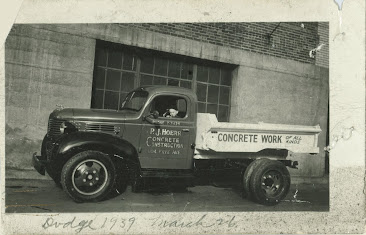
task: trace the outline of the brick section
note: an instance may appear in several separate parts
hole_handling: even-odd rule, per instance
[[[322,48],[316,55],[316,65],[323,67],[329,68],[329,23],[327,22],[319,22],[318,25],[319,45],[320,44],[324,43],[325,44]]]
[[[194,40],[207,43],[249,51],[302,62],[311,64],[315,64],[315,59],[309,57],[309,51],[317,46],[319,42],[318,27],[318,23],[314,22],[309,22],[303,23],[299,22],[283,23],[272,22],[270,23],[161,23],[125,24],[121,24],[122,27],[131,27]],[[271,34],[270,39],[268,36]]]

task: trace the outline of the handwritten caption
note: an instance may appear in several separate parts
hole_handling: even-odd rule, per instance
[[[111,230],[116,227],[120,229],[124,229],[128,232],[136,221],[136,217],[131,217],[126,219],[122,218],[112,217],[110,218],[106,217],[103,219],[94,219],[90,220],[78,219],[74,216],[72,219],[65,222],[61,222],[54,218],[50,217],[42,224],[42,228],[46,230],[51,228],[72,229],[77,233],[79,233],[84,230],[97,230],[104,229]]]
[[[72,230],[76,233],[79,233],[83,231],[96,231],[101,230],[106,231],[118,230],[120,233],[123,228],[127,233],[132,228],[137,226],[136,224],[139,219],[135,217],[122,218],[116,217],[98,217],[88,220],[84,219],[80,219],[75,216],[73,218],[64,221],[60,220],[56,217],[49,217],[43,222],[41,227],[45,230],[54,229],[65,229]],[[224,227],[227,229],[238,227],[238,219],[234,216],[230,216],[215,218],[208,218],[208,214],[204,214],[192,219],[186,219],[182,218],[178,219],[167,219],[160,216],[148,219],[141,219],[140,226],[160,228],[187,228],[200,227],[204,228],[219,227]]]

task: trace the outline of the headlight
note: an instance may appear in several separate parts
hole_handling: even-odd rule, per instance
[[[69,122],[62,122],[60,126],[60,133],[62,134],[66,134],[77,130],[75,126]]]
[[[63,134],[65,133],[65,130],[67,127],[65,123],[66,122],[62,122],[60,126],[60,133]]]

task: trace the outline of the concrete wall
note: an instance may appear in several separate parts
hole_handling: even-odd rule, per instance
[[[40,89],[24,87],[18,90],[29,96],[34,90],[45,96],[53,96],[53,91],[57,91],[58,84],[68,81],[67,76],[65,80],[61,78],[64,73],[75,77],[80,84],[80,88],[65,97],[52,98],[52,102],[44,103],[37,108],[42,111],[32,120],[41,123],[46,122],[47,116],[57,102],[67,106],[88,107],[90,102],[95,38],[117,43],[151,49],[188,56],[238,65],[233,82],[231,117],[231,122],[256,122],[260,121],[277,123],[315,125],[319,123],[324,131],[326,126],[328,94],[328,70],[314,65],[251,52],[192,40],[184,38],[138,29],[132,25],[120,24],[102,24],[80,25],[74,24],[72,25],[38,25],[16,26],[29,33],[23,36],[15,31],[11,32],[10,38],[20,37],[22,42],[28,45],[28,34],[37,35],[41,32],[48,36],[44,39],[37,39],[44,43],[35,43],[35,45],[42,45],[39,50],[33,51],[25,62],[19,57],[26,55],[32,46],[28,46],[26,50],[19,52],[18,58],[14,55],[22,43],[18,45],[10,43],[14,38],[6,41],[6,64],[7,96],[17,96],[14,86],[9,86],[18,72],[10,66],[23,66],[22,63],[40,63],[48,65],[43,67],[42,71],[57,75],[60,70],[60,76],[52,75],[48,80],[48,90],[42,93]],[[309,156],[298,156],[297,158],[304,162],[297,174],[304,176],[321,176],[324,171],[324,153],[314,156],[310,165],[304,160]],[[22,117],[14,121],[13,117],[17,112],[10,112],[6,117],[6,122],[13,127],[23,127],[27,124],[32,128],[36,125],[29,121],[24,121]],[[56,43],[51,48],[62,54],[57,54],[55,62],[47,62],[47,42],[43,42],[53,36]],[[23,75],[29,84],[39,80],[39,76],[31,75],[31,77]],[[320,147],[325,146],[325,138],[323,135],[320,139]],[[7,108],[14,106],[7,97]],[[72,67],[77,67],[78,74],[71,72]],[[31,138],[41,138],[45,131]],[[56,38],[69,38],[61,43]],[[13,155],[8,156],[7,151],[7,158],[18,159]],[[69,83],[64,88],[72,88]],[[51,66],[57,64],[57,69]],[[62,60],[65,56],[69,60]],[[51,110],[45,111],[52,106]]]
[[[46,132],[48,116],[56,106],[56,104],[61,104],[67,107],[90,107],[95,44],[95,40],[51,30],[45,30],[40,27],[29,25],[16,25],[12,29],[5,43],[6,111],[6,161],[7,167],[26,168],[31,167],[30,154],[35,151],[39,151],[40,141]]]
[[[251,55],[247,58],[243,55],[243,61],[236,71],[236,75],[233,81],[232,94],[236,99],[232,99],[231,114],[231,122],[244,122],[255,123],[259,122],[300,125],[320,125],[321,129],[323,130],[319,136],[319,141],[320,153],[316,155],[304,154],[295,154],[293,159],[299,161],[299,169],[295,170],[290,169],[292,174],[298,176],[304,176],[319,177],[323,176],[325,167],[325,153],[323,149],[326,145],[327,120],[328,110],[328,76],[328,69],[312,65],[261,55]]]

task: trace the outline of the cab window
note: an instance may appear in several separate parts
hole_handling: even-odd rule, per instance
[[[133,91],[128,94],[125,99],[122,103],[121,108],[121,110],[125,110],[140,111],[144,105],[147,99],[148,93],[149,92],[143,91]]]
[[[150,112],[152,113],[152,112],[156,111],[159,113],[159,117],[168,118],[185,118],[187,114],[187,103],[185,99],[185,98],[177,96],[162,95],[162,96],[155,97],[151,104]]]

